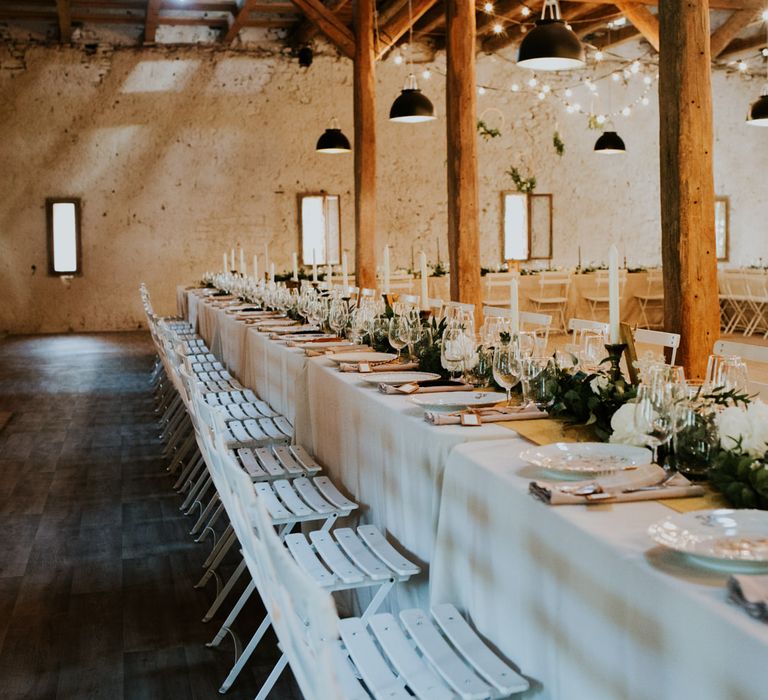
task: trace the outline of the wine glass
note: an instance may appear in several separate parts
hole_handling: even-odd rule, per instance
[[[329,317],[329,324],[331,328],[336,334],[337,336],[341,336],[342,332],[346,327],[349,319],[349,313],[347,305],[345,301],[341,299],[336,299],[330,304]]]
[[[554,363],[551,358],[540,356],[524,358],[521,362],[522,371],[521,376],[523,387],[523,394],[524,406],[533,403],[539,410],[545,410],[551,405],[555,397]]]
[[[663,445],[671,438],[674,426],[673,421],[673,403],[670,389],[668,384],[659,384],[655,385],[641,384],[638,389],[634,415],[635,426],[638,431],[644,434],[653,453],[653,462],[657,463],[658,448]]]
[[[493,366],[492,370],[494,379],[501,387],[505,389],[507,397],[506,405],[509,406],[512,400],[511,389],[520,381],[520,370],[519,361],[515,354],[514,349],[508,344],[501,344],[495,348],[493,358]]]
[[[464,332],[460,327],[454,326],[448,326],[443,333],[441,347],[441,365],[450,372],[452,379],[456,379],[455,375],[463,370],[464,351],[462,344],[462,340]]]
[[[389,344],[397,351],[397,360],[399,361],[402,349],[407,345],[407,319],[403,316],[395,315],[390,319],[388,333]]]

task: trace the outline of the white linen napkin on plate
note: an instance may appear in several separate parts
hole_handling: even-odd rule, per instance
[[[523,409],[516,407],[497,407],[453,412],[425,411],[424,420],[434,425],[456,425],[461,424],[461,414],[469,413],[479,416],[481,423],[537,419],[549,417],[547,413],[533,406]]]

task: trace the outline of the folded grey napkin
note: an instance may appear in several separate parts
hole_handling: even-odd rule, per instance
[[[734,575],[729,578],[727,585],[729,599],[746,610],[751,616],[764,622],[768,623],[768,575]]]

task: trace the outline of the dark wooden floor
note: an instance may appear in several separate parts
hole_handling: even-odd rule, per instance
[[[6,700],[21,698],[102,698],[112,700],[123,698],[214,698],[232,662],[233,645],[229,638],[215,651],[203,646],[214,634],[226,610],[208,625],[199,622],[214,595],[213,585],[201,592],[193,589],[210,545],[193,543],[187,533],[192,523],[178,512],[179,498],[174,494],[161,457],[148,381],[153,352],[147,335],[140,333],[18,337],[0,339],[0,411],[13,411],[12,418],[0,433],[0,697]],[[274,638],[263,641],[256,657],[226,697],[253,698],[276,658]],[[299,693],[288,671],[270,698],[299,698]],[[245,611],[238,631],[246,637],[259,623],[258,602]]]

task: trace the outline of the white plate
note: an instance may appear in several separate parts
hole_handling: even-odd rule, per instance
[[[337,364],[344,363],[375,362],[383,362],[396,359],[397,355],[392,353],[370,352],[352,352],[348,353],[339,353],[328,357]]]
[[[739,510],[725,509],[713,509],[670,515],[650,526],[648,532],[654,541],[673,550],[686,554],[695,561],[708,567],[726,571],[756,572],[768,570],[768,511],[748,509]]]
[[[522,460],[551,472],[592,477],[611,474],[628,468],[651,463],[652,453],[646,448],[617,444],[583,442],[585,443],[556,443],[530,448],[519,454]]]
[[[468,407],[486,407],[495,405],[502,401],[506,400],[506,394],[498,392],[455,391],[457,392],[439,392],[409,397],[412,402],[427,410],[458,410]]]
[[[396,386],[412,382],[418,382],[439,379],[440,375],[435,373],[399,371],[401,372],[374,372],[369,376],[367,375],[363,377],[363,381],[373,385],[386,384]]]

